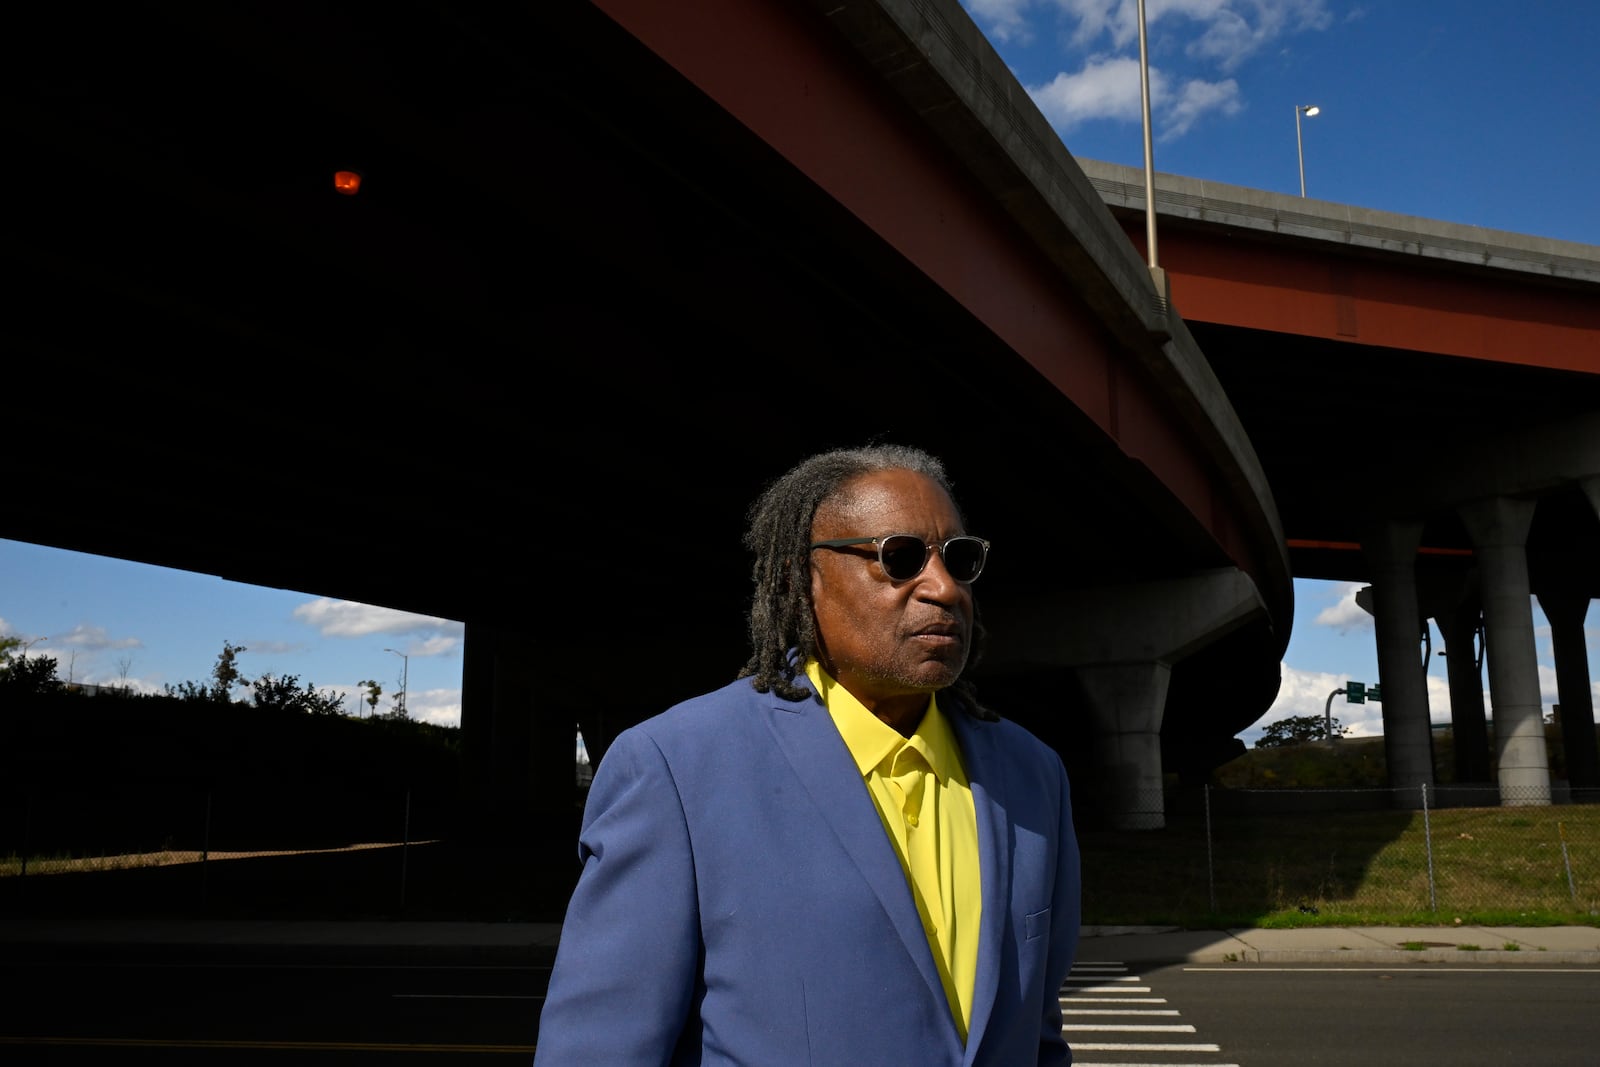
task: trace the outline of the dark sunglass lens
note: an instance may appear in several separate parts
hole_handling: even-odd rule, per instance
[[[886,575],[894,581],[904,581],[916,576],[921,570],[927,558],[927,545],[918,538],[908,535],[894,535],[881,542],[880,556]]]
[[[943,557],[946,569],[956,581],[967,582],[974,580],[980,571],[984,560],[984,549],[980,539],[969,537],[958,537],[946,542],[943,551]]]

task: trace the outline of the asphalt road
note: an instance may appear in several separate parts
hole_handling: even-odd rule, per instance
[[[0,965],[0,979],[10,991],[0,1007],[0,1062],[8,1065],[113,1063],[137,1054],[136,1062],[168,1064],[297,1064],[454,1063],[527,1065],[531,1060],[548,967],[495,964],[409,965],[395,963],[139,962],[80,959]]]
[[[1451,1067],[1500,1067],[1515,1063],[1536,1063],[1544,1067],[1593,1067],[1600,1044],[1600,966],[1492,964],[1336,965],[1186,964],[1080,968],[1063,1002],[1078,1067],[1105,1064],[1353,1067],[1447,1064]]]
[[[80,954],[0,962],[0,979],[11,992],[0,1000],[0,1062],[10,1065],[145,1062],[164,1064],[529,1064],[537,1036],[537,1015],[549,973],[544,963],[471,962],[441,963],[173,959],[160,961]],[[1080,965],[1062,1000],[1079,1067],[1102,1064],[1376,1067],[1427,1063],[1471,1067],[1535,1061],[1545,1067],[1589,1067],[1600,1044],[1600,965],[1338,964],[1180,963],[1146,964],[1105,961]]]

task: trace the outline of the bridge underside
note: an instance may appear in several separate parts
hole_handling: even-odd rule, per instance
[[[1566,783],[1573,798],[1600,797],[1600,765],[1584,619],[1600,590],[1600,331],[1600,260],[1589,246],[1418,219],[1168,176],[1155,182],[1159,245],[1176,307],[1198,340],[1256,447],[1276,499],[1295,575],[1363,583],[1357,602],[1374,615],[1388,780],[1413,797],[1435,782],[1430,700],[1418,639],[1431,619],[1445,645],[1456,782],[1497,782],[1503,804],[1548,804],[1553,786],[1545,723],[1559,723]],[[1143,177],[1135,168],[1085,161],[1084,167],[1135,247],[1144,248],[1146,219]],[[1548,620],[1559,715],[1548,708],[1530,604],[1536,599]]]
[[[1431,488],[1459,483],[1471,469],[1488,465],[1485,453],[1600,411],[1600,376],[1277,334],[1233,326],[1189,323],[1250,432],[1275,491],[1296,577],[1362,582],[1372,579],[1358,546],[1375,521],[1411,513],[1407,505],[1425,502],[1419,573],[1447,579],[1473,567],[1472,542],[1458,514],[1443,499],[1427,503]],[[1558,587],[1600,595],[1600,521],[1577,482],[1530,488],[1539,498],[1529,537],[1528,560],[1534,590]]]
[[[322,5],[126,5],[42,35],[22,78],[27,105],[6,110],[15,221],[2,252],[15,284],[6,325],[8,438],[23,468],[58,474],[15,477],[0,536],[463,620],[475,632],[526,650],[520,684],[536,694],[543,721],[515,741],[570,757],[571,722],[599,723],[595,738],[733,676],[744,660],[748,560],[738,543],[744,509],[765,480],[813,449],[877,438],[924,444],[947,459],[973,527],[997,545],[980,594],[994,604],[1051,602],[1087,588],[1178,578],[1232,565],[1215,542],[1078,408],[891,247],[584,2],[512,8],[478,24],[419,7],[370,25],[358,13]],[[1171,770],[1203,769],[1237,749],[1232,739],[1272,702],[1287,624],[1254,619],[1173,668],[1162,741]],[[1085,696],[1060,664],[995,659],[975,675],[991,702],[1082,762]],[[364,173],[360,196],[332,194],[331,172],[345,166]]]

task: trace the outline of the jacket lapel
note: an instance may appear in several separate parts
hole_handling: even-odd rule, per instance
[[[862,778],[826,709],[815,698],[798,704],[772,698],[769,719],[777,744],[809,795],[818,812],[869,885],[933,995],[942,1006],[947,1002],[922,924],[902,868]],[[979,817],[981,841],[983,819]]]

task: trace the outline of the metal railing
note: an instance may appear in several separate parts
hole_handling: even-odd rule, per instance
[[[0,788],[0,915],[245,915],[260,917],[527,919],[528,900],[557,898],[576,873],[576,824],[550,825],[537,841],[528,829],[473,834],[481,817],[462,819],[457,795],[402,788],[365,793],[314,784],[269,796],[240,782],[235,788]],[[1249,924],[1287,913],[1325,922],[1449,921],[1457,915],[1509,924],[1600,919],[1600,798],[1556,794],[1561,803],[1508,803],[1494,786],[1393,789],[1221,789],[1209,786],[1168,791],[1144,801],[1160,828],[1122,831],[1078,826],[1084,860],[1085,923]]]

